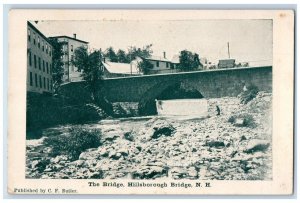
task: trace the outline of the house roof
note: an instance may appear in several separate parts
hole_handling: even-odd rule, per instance
[[[112,62],[106,61],[108,62],[103,62],[103,64],[108,72],[112,73],[127,74],[131,74],[131,67],[132,69],[132,73],[135,74],[139,73],[136,67],[137,66],[132,65],[128,63],[118,63]]]
[[[161,61],[167,62],[171,62],[169,59],[158,56],[153,56],[145,58],[146,60]]]
[[[64,35],[62,36],[53,36],[48,38],[66,38],[77,41],[83,43],[88,44],[88,42],[81,40],[80,40],[76,38],[69,37],[69,36]]]

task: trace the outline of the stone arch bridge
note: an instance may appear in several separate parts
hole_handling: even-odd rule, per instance
[[[139,102],[139,108],[148,108],[147,106],[149,102],[153,104],[154,99],[162,97],[167,94],[171,97],[176,98],[175,93],[176,91],[178,96],[178,88],[190,92],[191,97],[197,98],[201,97],[208,98],[215,98],[231,96],[237,96],[242,91],[244,86],[252,84],[257,86],[260,91],[272,92],[272,66],[266,66],[262,67],[254,67],[227,69],[220,69],[182,73],[164,74],[141,76],[126,77],[122,78],[105,79],[98,84],[97,92],[99,95],[104,95],[109,102]],[[84,82],[74,82],[63,85],[61,90],[63,94],[74,102],[88,102],[90,97]]]

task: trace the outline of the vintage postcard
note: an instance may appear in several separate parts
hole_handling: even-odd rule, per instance
[[[294,12],[290,10],[45,10],[21,10],[10,10],[9,17],[9,81],[8,110],[9,114],[8,141],[8,193],[13,194],[188,194],[225,195],[289,195],[293,193],[293,155],[294,19]]]

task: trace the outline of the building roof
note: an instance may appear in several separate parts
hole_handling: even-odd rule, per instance
[[[27,25],[30,27],[41,36],[45,39],[43,40],[46,40],[51,46],[51,43],[47,37],[40,31],[31,23],[28,21],[27,20]]]
[[[219,62],[224,63],[230,62],[231,63],[235,62],[235,59],[220,59]]]
[[[171,62],[169,59],[158,56],[153,56],[145,58],[146,60],[161,61],[167,62]]]
[[[127,74],[131,74],[131,67],[132,69],[132,73],[135,74],[139,73],[136,67],[137,66],[132,65],[128,63],[118,63],[112,62],[106,61],[108,62],[103,62],[103,64],[108,72],[112,73]]]
[[[62,36],[53,36],[48,38],[66,38],[81,42],[87,44],[89,43],[87,42],[82,40],[76,39],[78,38],[74,38],[64,35]]]

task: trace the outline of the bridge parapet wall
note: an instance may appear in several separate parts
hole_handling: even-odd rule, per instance
[[[257,86],[260,91],[272,92],[272,66],[267,66],[263,67],[242,68],[226,69],[220,69],[214,70],[183,73],[164,74],[158,75],[139,76],[120,78],[106,79],[100,83],[98,89],[99,89],[98,94],[104,95],[110,102],[138,102],[145,97],[145,95],[157,94],[163,91],[166,87],[175,83],[180,83],[188,89],[197,89],[205,98],[217,98],[231,96],[237,96],[242,90],[245,84],[246,85],[252,84]],[[87,88],[84,88],[84,82],[77,82],[64,85],[62,88],[62,92],[69,98],[73,97],[77,102],[82,101],[89,100],[86,92]]]
[[[245,84],[253,84],[257,86],[260,91],[272,92],[272,66],[267,67],[231,69],[222,70],[181,73],[165,75],[155,75],[138,77],[134,77],[118,79],[109,79],[104,81],[105,94],[108,100],[121,102],[124,101],[128,101],[137,102],[141,100],[148,91],[155,91],[156,93],[164,89],[162,86],[167,86],[179,82],[188,89],[197,89],[205,98],[216,98],[228,96],[237,96],[242,90]],[[162,84],[158,89],[152,90],[157,84]]]

